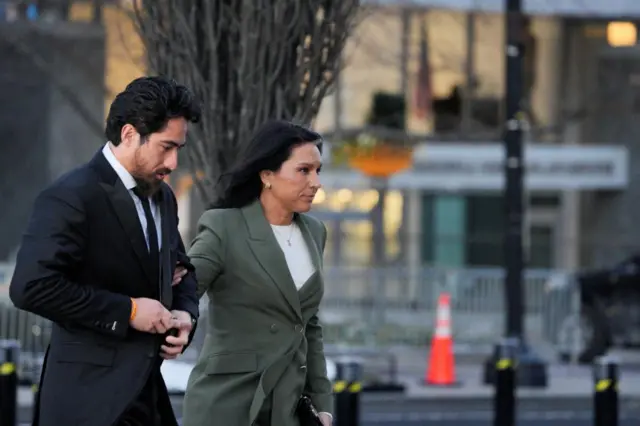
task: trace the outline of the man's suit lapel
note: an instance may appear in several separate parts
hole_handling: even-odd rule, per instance
[[[160,255],[161,268],[160,287],[160,301],[167,307],[172,306],[172,288],[171,284],[174,270],[173,265],[171,265],[171,224],[174,220],[173,216],[175,212],[170,208],[171,196],[166,192],[170,191],[168,186],[162,185],[157,202],[159,203],[161,215],[162,245]]]
[[[128,191],[102,153],[98,152],[91,162],[99,173],[102,179],[100,185],[104,190],[113,209],[124,232],[128,237],[135,253],[146,274],[148,279],[152,281],[152,272],[150,268],[149,255],[144,234],[140,223],[135,205]]]
[[[286,300],[299,318],[302,318],[301,308],[298,293],[288,268],[284,255],[280,249],[271,228],[264,215],[260,203],[256,201],[248,206],[243,208],[242,211],[244,217],[249,231],[249,245],[256,259],[283,295]]]

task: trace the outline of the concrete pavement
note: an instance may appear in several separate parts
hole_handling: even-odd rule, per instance
[[[436,420],[432,421],[428,420],[406,420],[396,421],[370,422],[364,419],[359,426],[440,426],[444,425],[449,426],[493,426],[492,420],[478,421],[480,420],[456,420],[446,421]],[[516,422],[515,426],[582,426],[589,425],[591,420],[587,421],[579,419],[569,420],[565,419],[549,420],[542,420],[520,419]],[[617,426],[637,426],[639,419],[626,419],[621,421]]]
[[[457,408],[435,404],[416,405],[412,404],[385,404],[381,405],[365,396],[363,401],[360,424],[355,426],[434,426],[438,425],[457,426],[492,426],[493,416],[489,401],[485,401],[485,406],[482,410],[475,407],[462,405]],[[519,405],[517,426],[581,426],[592,424],[592,413],[590,407],[567,406],[556,409],[547,409],[553,407],[535,406]],[[628,426],[640,424],[640,411],[637,405],[635,407],[623,404],[620,415],[620,424],[615,426]],[[174,404],[176,415],[181,416],[181,405],[179,399],[175,397]],[[26,414],[19,419],[23,422],[19,426],[26,426],[30,416]]]
[[[482,385],[481,380],[482,367],[478,365],[462,365],[456,367],[456,372],[459,386],[447,387],[439,387],[425,386],[421,383],[423,378],[404,374],[399,375],[399,381],[406,386],[406,391],[402,393],[373,393],[367,396],[372,400],[394,402],[412,400],[422,401],[463,400],[490,401],[493,394],[493,387]],[[591,398],[593,391],[593,385],[590,368],[579,366],[566,366],[550,365],[549,370],[549,387],[542,389],[517,389],[518,399],[525,400],[550,400],[550,404],[555,400],[582,400]],[[620,384],[620,399],[631,399],[640,401],[640,370],[627,370],[622,368]],[[33,395],[29,387],[20,387],[18,396],[19,406],[30,407],[33,402]]]
[[[404,424],[413,425],[445,422],[452,425],[461,426],[472,423],[476,426],[491,423],[493,388],[481,384],[482,370],[481,362],[486,358],[486,354],[467,354],[460,350],[457,355],[456,374],[459,387],[429,387],[422,384],[427,359],[425,351],[402,348],[397,348],[391,352],[397,355],[397,379],[406,386],[406,393],[371,393],[362,395],[363,424],[375,424],[381,426]],[[544,389],[517,389],[521,425],[533,426],[538,424],[572,426],[582,419],[582,424],[591,419],[593,385],[590,367],[549,364],[549,386]],[[620,405],[623,419],[635,419],[636,424],[640,424],[640,356],[635,352],[618,354],[622,360],[620,388]],[[388,372],[388,357],[380,356],[375,359],[368,357],[367,367],[369,374],[384,378]],[[19,392],[19,404],[21,408],[21,419],[29,419],[32,408],[33,397],[29,388],[21,388]],[[182,398],[176,395],[172,400],[177,414],[181,414]],[[337,348],[327,348],[331,352]]]

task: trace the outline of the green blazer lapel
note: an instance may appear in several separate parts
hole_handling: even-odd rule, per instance
[[[270,278],[281,292],[288,303],[300,319],[302,318],[300,302],[297,290],[289,271],[284,255],[281,250],[270,226],[265,217],[260,203],[257,201],[241,209],[249,232],[249,245],[256,259]]]
[[[307,223],[307,221],[303,215],[297,215],[297,219],[296,222],[299,226],[310,253],[313,263],[317,272],[320,273],[322,269],[322,257],[319,248],[321,244],[320,240],[320,236],[313,235]]]
[[[316,271],[303,286],[298,293],[299,298],[303,315],[307,315],[309,306],[315,306],[320,303],[324,291],[323,290],[322,256],[321,252],[322,236],[312,231],[313,227],[309,225],[309,221],[305,215],[298,215],[296,221],[299,226],[310,253]]]

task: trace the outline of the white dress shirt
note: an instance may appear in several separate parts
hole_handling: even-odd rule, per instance
[[[137,186],[137,184],[134,178],[127,170],[117,159],[111,149],[110,144],[108,141],[103,148],[102,152],[106,159],[113,168],[129,193],[135,205],[140,223],[144,234],[148,249],[149,249],[149,237],[147,231],[147,222],[142,203],[132,190]],[[162,244],[161,215],[159,206],[149,197],[151,212],[154,219],[158,237],[158,247],[160,250]]]
[[[291,276],[298,290],[305,284],[315,271],[311,256],[305,240],[297,224],[293,223],[289,225],[271,225],[274,234],[282,250]]]

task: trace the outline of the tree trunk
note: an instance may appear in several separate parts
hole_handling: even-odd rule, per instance
[[[200,172],[203,176],[195,181],[205,204],[215,201],[214,186],[234,160],[236,152],[260,124],[269,119],[285,119],[309,126],[317,114],[322,100],[331,88],[340,64],[340,57],[347,38],[355,25],[359,10],[359,0],[149,0],[135,2],[133,17],[146,48],[151,71],[174,78],[192,89],[203,104],[203,120],[191,130],[188,152],[189,163],[193,174]]]

